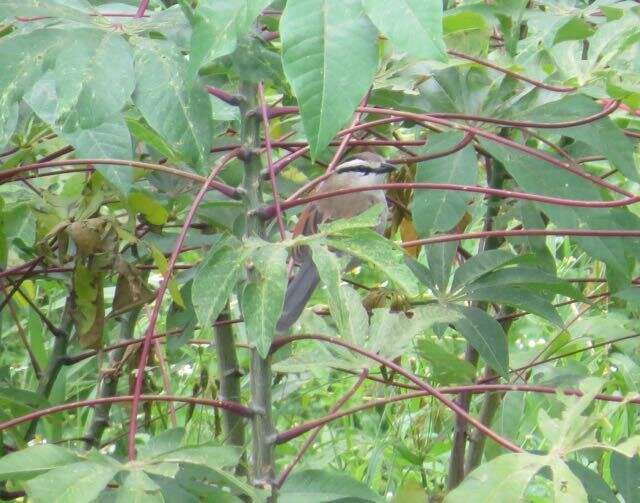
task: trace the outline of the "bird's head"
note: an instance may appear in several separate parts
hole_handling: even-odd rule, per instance
[[[335,170],[335,175],[347,178],[354,178],[361,183],[366,183],[372,185],[379,184],[384,182],[388,174],[396,170],[396,166],[386,161],[384,157],[372,152],[365,152],[354,155],[338,165]]]

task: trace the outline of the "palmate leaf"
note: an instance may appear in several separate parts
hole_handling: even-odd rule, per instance
[[[319,503],[341,500],[382,503],[384,499],[362,483],[344,474],[323,470],[306,470],[294,473],[287,479],[280,492],[279,499],[282,503],[296,503],[302,501],[311,501]]]
[[[195,11],[195,21],[191,41],[191,50],[189,68],[190,75],[195,75],[200,67],[222,56],[233,53],[238,43],[238,37],[246,34],[253,22],[263,9],[270,4],[272,0],[200,0]]]
[[[315,158],[328,144],[341,127],[348,121],[356,107],[371,85],[378,64],[377,31],[366,16],[359,0],[294,0],[287,2],[279,26],[283,47],[282,57],[285,74],[292,86],[299,103],[304,130],[309,140],[311,155]]]
[[[317,268],[321,281],[327,289],[327,298],[332,317],[336,324],[340,335],[349,340],[357,340],[367,331],[368,323],[367,315],[357,294],[348,286],[342,284],[341,270],[338,258],[325,247],[319,244],[311,244],[312,258]]]
[[[44,30],[40,29],[24,34],[0,37],[0,66],[2,70],[0,74],[0,145],[5,145],[13,133],[17,119],[17,104],[24,94],[29,91],[34,84],[44,72],[45,64],[57,51],[65,39],[65,32],[58,30]]]
[[[412,209],[416,229],[421,236],[428,236],[435,232],[447,232],[455,226],[467,210],[468,204],[473,196],[469,193],[457,191],[435,190],[420,190],[415,193]],[[476,183],[478,173],[476,156],[472,146],[470,145],[451,155],[432,160],[419,163],[416,173],[416,182],[449,183],[472,185]],[[426,151],[430,153],[445,151],[453,147],[463,139],[463,135],[458,132],[440,133],[433,136]]]
[[[93,501],[120,470],[117,465],[93,461],[82,461],[55,468],[33,479],[26,483],[26,491],[33,503],[80,503]]]
[[[524,191],[563,198],[598,201],[602,199],[598,188],[590,182],[571,173],[550,165],[544,161],[527,156],[514,150],[489,141],[481,140],[481,145],[503,164]],[[546,204],[537,204],[559,228],[623,229],[638,228],[638,218],[624,209],[580,208]],[[626,277],[630,275],[627,254],[638,257],[638,240],[629,238],[622,239],[616,238],[581,237],[573,238],[588,253],[594,258],[604,261],[607,265]]]
[[[398,286],[410,295],[418,295],[418,284],[415,277],[403,261],[403,252],[390,241],[371,229],[361,228],[352,230],[348,233],[327,236],[327,242],[331,247],[365,261],[369,263],[384,274]]]
[[[75,155],[80,158],[115,159],[131,159],[133,154],[130,133],[120,113],[131,96],[134,84],[132,55],[128,43],[119,35],[113,32],[89,28],[80,28],[71,31],[50,30],[56,38],[49,50],[49,57],[55,60],[54,68],[41,76],[25,96],[25,100],[39,117],[49,124],[75,148]],[[133,177],[132,169],[108,165],[97,165],[97,169],[103,176],[123,193],[127,193],[131,188]]]
[[[287,285],[287,249],[277,244],[260,247],[252,254],[251,259],[255,267],[253,273],[257,276],[246,285],[242,293],[241,303],[247,337],[250,343],[254,344],[260,355],[266,358],[269,352],[272,340],[275,334],[275,328],[282,311]]]
[[[73,451],[53,444],[40,444],[18,451],[3,456],[0,460],[0,477],[4,480],[26,480],[35,477],[52,469],[57,467],[67,465],[81,460]]]
[[[504,376],[508,375],[509,363],[507,337],[500,324],[483,310],[473,307],[448,305],[448,308],[458,312],[460,317],[452,322],[457,331],[474,347],[489,366],[497,372]]]
[[[611,164],[631,180],[639,181],[640,177],[633,158],[634,147],[630,139],[626,137],[621,129],[610,119],[606,117],[587,124],[565,128],[546,130],[547,135],[550,131],[570,137],[587,144],[593,153],[604,155]],[[573,94],[523,112],[520,117],[529,121],[550,123],[577,120],[596,114],[602,110],[601,106],[588,97],[580,94]],[[544,135],[546,131],[539,131]]]
[[[367,14],[380,31],[390,38],[397,50],[408,54],[418,59],[433,59],[443,61],[447,61],[445,45],[443,39],[442,10],[442,2],[438,0],[398,0],[391,2],[384,0],[363,0],[363,5]]]
[[[188,78],[186,61],[181,55],[177,47],[167,41],[136,39],[135,55],[136,90],[134,94],[134,102],[149,125],[166,140],[173,149],[180,154],[184,161],[196,169],[201,170],[208,155],[212,140],[211,104],[208,96],[200,82]]]
[[[209,326],[218,316],[224,307],[245,269],[245,261],[248,255],[247,251],[242,249],[238,252],[239,244],[234,238],[220,242],[211,250],[200,266],[192,287],[192,302],[199,321],[202,326]]]

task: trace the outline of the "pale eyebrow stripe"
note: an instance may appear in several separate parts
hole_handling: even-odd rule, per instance
[[[348,161],[339,165],[338,169],[336,170],[341,171],[347,168],[364,167],[368,167],[367,163],[361,159],[354,159],[349,161]]]

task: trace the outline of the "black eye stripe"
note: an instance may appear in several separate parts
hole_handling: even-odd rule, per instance
[[[369,166],[365,165],[360,165],[356,166],[350,166],[336,169],[337,173],[357,172],[365,174],[369,174],[374,172],[377,170],[375,170]]]

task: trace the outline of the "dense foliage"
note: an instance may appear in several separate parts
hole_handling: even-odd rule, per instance
[[[640,235],[638,149],[640,134],[640,4],[630,0],[121,0],[0,0],[0,499],[57,502],[110,501],[505,501],[640,502],[639,393]],[[325,224],[312,236],[292,233],[309,192],[346,154],[376,150],[399,167],[386,185],[391,218],[384,237],[373,230],[382,209],[379,205],[354,218]],[[322,282],[289,336],[274,337],[295,255],[303,246],[310,250]]]

